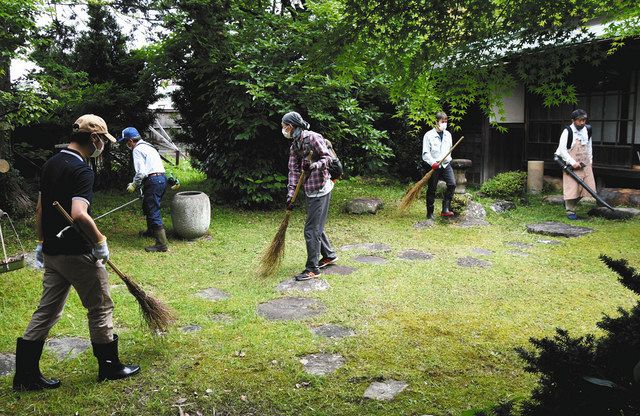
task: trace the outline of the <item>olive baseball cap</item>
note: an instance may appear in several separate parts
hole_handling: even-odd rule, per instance
[[[115,137],[109,134],[106,123],[101,117],[91,114],[85,114],[76,120],[73,125],[73,132],[97,133],[107,138],[110,142],[115,143],[116,141]]]

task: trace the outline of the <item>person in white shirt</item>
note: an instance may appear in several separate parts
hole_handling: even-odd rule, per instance
[[[591,134],[591,126],[586,124],[588,116],[585,110],[581,109],[577,109],[571,113],[572,124],[565,127],[560,137],[559,144],[555,154],[561,158],[573,168],[575,174],[579,177],[592,189],[596,190],[595,180],[592,169],[593,157]],[[576,220],[577,216],[575,212],[577,205],[581,198],[590,195],[578,182],[567,173],[563,171],[563,194],[567,218],[571,220]]]
[[[451,150],[452,144],[452,138],[451,133],[446,130],[447,127],[448,117],[443,111],[436,113],[436,123],[435,127],[427,132],[423,137],[422,160],[434,171],[428,182],[426,199],[427,217],[428,220],[433,220],[434,207],[437,185],[439,180],[444,180],[446,184],[446,190],[443,198],[441,216],[446,217],[450,217],[455,214],[451,211],[451,203],[456,186],[454,173],[450,163],[452,159],[451,155],[447,156],[439,165],[439,160]]]
[[[132,150],[135,173],[133,180],[127,187],[128,192],[135,192],[141,185],[143,192],[143,211],[146,217],[147,230],[140,232],[140,236],[152,236],[156,240],[153,246],[145,247],[146,252],[166,252],[168,248],[168,242],[160,211],[161,200],[165,193],[167,185],[167,180],[161,158],[157,150],[149,143],[144,141],[135,127],[127,127],[122,132],[122,136],[117,142],[125,142],[128,148]]]

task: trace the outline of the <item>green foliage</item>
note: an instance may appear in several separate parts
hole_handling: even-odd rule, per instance
[[[513,171],[511,172],[503,172],[484,182],[481,186],[479,192],[484,195],[495,198],[512,198],[520,196],[524,193],[525,190],[527,174],[525,172]]]
[[[385,101],[382,80],[369,77],[370,70],[352,67],[349,74],[335,74],[333,69],[335,57],[327,56],[325,50],[335,50],[338,33],[335,20],[340,17],[338,2],[307,3],[308,9],[286,8],[280,12],[269,9],[264,2],[217,1],[211,2],[175,1],[178,12],[167,17],[167,25],[173,33],[166,43],[166,63],[180,87],[173,98],[181,113],[185,134],[183,139],[192,145],[192,155],[198,159],[201,168],[214,180],[221,195],[242,205],[255,206],[267,205],[283,199],[286,179],[289,142],[280,134],[280,121],[283,114],[292,110],[299,111],[312,125],[311,129],[331,140],[349,175],[382,170],[392,153],[385,141],[388,134],[374,125],[380,114],[378,103]]]
[[[464,212],[468,204],[469,200],[465,197],[458,194],[454,194],[454,195],[451,202],[451,210],[458,215],[459,215]]]

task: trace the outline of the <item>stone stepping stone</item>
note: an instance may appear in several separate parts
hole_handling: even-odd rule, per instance
[[[490,206],[491,210],[495,212],[496,213],[503,213],[516,208],[516,204],[511,201],[500,200],[495,202]]]
[[[421,221],[414,224],[413,223],[413,228],[417,230],[421,230],[433,227],[435,225],[435,221],[433,220],[424,220],[426,221]]]
[[[301,358],[300,361],[303,365],[305,372],[311,375],[322,376],[333,372],[337,370],[345,364],[345,359],[339,354],[316,353],[307,355]]]
[[[378,210],[382,209],[384,205],[382,200],[377,198],[356,198],[348,201],[345,208],[346,212],[354,214],[375,214]]]
[[[52,338],[46,341],[45,346],[46,349],[54,353],[58,360],[62,360],[68,358],[73,359],[91,347],[90,341],[86,339],[78,337],[55,337],[57,338]]]
[[[210,320],[214,322],[225,323],[225,324],[230,323],[235,319],[231,316],[231,315],[223,313],[218,313],[211,316],[210,315]]]
[[[362,255],[354,257],[354,260],[363,263],[368,264],[379,265],[384,264],[388,261],[384,258],[379,256],[371,255]]]
[[[471,251],[475,254],[485,256],[489,256],[494,254],[494,251],[482,248],[475,248]]]
[[[543,201],[550,204],[560,205],[564,205],[565,204],[564,199],[562,194],[558,194],[560,195],[550,195],[543,197]],[[581,203],[593,204],[597,203],[593,197],[589,196],[581,199]]]
[[[510,246],[515,247],[519,249],[528,249],[533,247],[533,244],[521,242],[513,241],[509,242],[506,242],[505,244]]]
[[[355,336],[355,331],[350,328],[338,325],[332,324],[327,324],[311,328],[311,331],[314,335],[332,339],[338,339],[348,337]]]
[[[545,239],[540,239],[536,241],[539,242],[537,243],[548,245],[557,245],[561,244],[561,242],[557,240]]]
[[[457,259],[457,265],[463,267],[474,267],[487,268],[491,267],[491,263],[487,261],[479,259],[472,257],[463,257]]]
[[[214,288],[209,288],[199,291],[197,295],[202,298],[213,301],[217,301],[224,300],[228,299],[229,297],[226,293],[218,289]]]
[[[433,254],[428,253],[412,249],[410,249],[399,253],[398,258],[407,260],[418,261],[424,261],[433,259]]]
[[[186,333],[198,332],[198,331],[202,330],[202,327],[196,324],[191,324],[181,327],[180,330],[181,332]]]
[[[325,291],[329,289],[330,287],[327,281],[322,279],[312,279],[304,281],[296,281],[295,278],[291,278],[282,282],[276,287],[276,291],[281,292],[301,291],[302,292]]]
[[[617,220],[622,220],[634,218],[640,216],[640,209],[634,208],[616,208],[612,211],[605,207],[595,207],[588,212],[588,215],[592,216],[601,217],[606,219]]]
[[[381,243],[359,243],[355,244],[343,245],[339,249],[343,251],[356,250],[366,250],[372,252],[387,252],[391,251],[391,247],[387,244]]]
[[[486,220],[486,211],[482,205],[478,203],[473,201],[469,201],[465,210],[460,217],[456,219],[457,225],[464,228],[480,226],[486,226],[490,225]]]
[[[408,387],[408,383],[403,381],[391,380],[387,380],[382,382],[375,382],[371,383],[364,393],[363,397],[370,399],[378,400],[383,401],[390,401],[407,387]]]
[[[326,309],[325,305],[319,300],[310,298],[294,297],[284,297],[286,298],[275,299],[258,305],[257,314],[269,320],[300,320],[311,317],[317,316],[323,313]]]
[[[533,224],[527,224],[527,231],[531,233],[554,236],[565,237],[570,238],[583,236],[592,233],[594,230],[590,228],[570,225],[564,223],[549,221]]]
[[[356,271],[357,269],[352,267],[333,264],[330,264],[321,270],[322,274],[335,275],[348,275]]]
[[[528,257],[529,255],[529,253],[519,250],[508,250],[507,253],[514,256],[523,257]]]
[[[6,354],[2,353],[0,356],[0,377],[9,375],[15,371],[15,354]]]

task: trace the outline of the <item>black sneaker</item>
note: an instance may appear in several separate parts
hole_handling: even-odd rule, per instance
[[[332,258],[327,258],[323,257],[319,262],[318,268],[323,268],[331,264],[334,264],[338,259],[337,255],[336,257]]]
[[[304,281],[313,279],[318,277],[322,274],[319,272],[320,271],[316,272],[306,270],[301,273],[300,274],[295,276],[295,280],[298,281]]]

